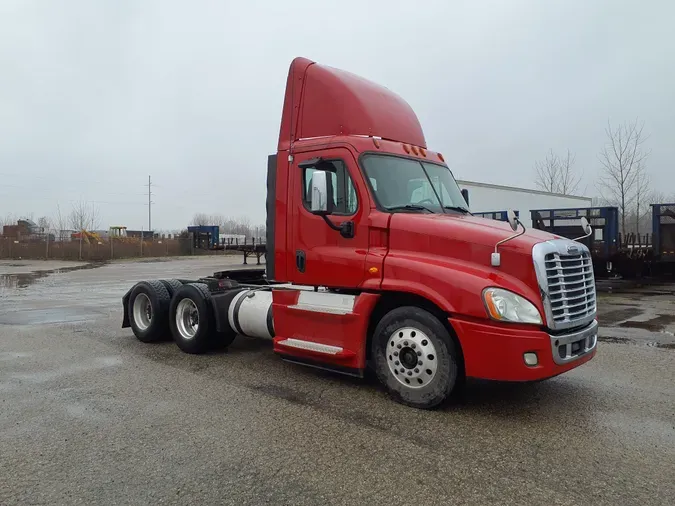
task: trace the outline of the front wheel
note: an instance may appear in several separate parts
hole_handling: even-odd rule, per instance
[[[393,309],[381,319],[375,330],[372,341],[372,352],[376,373],[380,381],[396,401],[412,407],[427,409],[439,406],[449,398],[457,382],[459,370],[458,363],[458,355],[454,340],[444,325],[434,315],[418,307],[407,306]]]

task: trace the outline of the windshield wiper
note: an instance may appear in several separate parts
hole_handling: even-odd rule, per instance
[[[390,211],[405,210],[416,210],[420,211],[425,210],[431,213],[435,212],[431,209],[423,205],[419,204],[407,204],[405,205],[389,207],[386,209]]]
[[[447,209],[462,212],[466,214],[470,212],[469,210],[463,207],[459,206],[443,206],[444,209]]]

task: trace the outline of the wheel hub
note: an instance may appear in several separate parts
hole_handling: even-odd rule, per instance
[[[176,308],[176,314],[175,316],[177,329],[183,339],[190,340],[196,335],[199,327],[199,314],[195,304],[191,299],[187,298],[179,302]]]
[[[134,321],[137,327],[142,331],[148,329],[152,320],[152,305],[148,296],[144,293],[139,293],[134,300],[132,312]]]
[[[420,388],[429,384],[435,376],[437,371],[437,355],[435,347],[427,335],[419,329],[411,327],[406,327],[398,330],[390,336],[386,349],[387,361],[390,371],[397,381],[409,388]]]
[[[409,347],[404,347],[399,354],[401,363],[405,368],[410,369],[414,369],[417,365],[418,359],[417,355],[413,349]]]

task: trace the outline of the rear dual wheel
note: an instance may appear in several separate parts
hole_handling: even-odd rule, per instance
[[[207,285],[202,283],[189,283],[181,286],[174,294],[171,300],[169,311],[169,325],[174,341],[181,350],[187,353],[194,354],[205,353],[217,347],[223,348],[229,346],[237,335],[233,332],[217,332],[210,292]]]
[[[455,342],[445,326],[431,313],[417,307],[408,306],[394,309],[385,315],[376,326],[372,341],[372,352],[376,373],[380,381],[396,401],[412,407],[427,409],[441,405],[449,399],[458,381],[459,369],[458,351]]]
[[[159,281],[143,281],[136,284],[129,295],[127,310],[130,317],[129,322],[133,332],[139,341],[146,343],[154,342],[164,339],[169,334],[167,323],[170,300],[170,295],[164,284]]]

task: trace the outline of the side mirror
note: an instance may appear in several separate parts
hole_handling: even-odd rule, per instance
[[[312,175],[311,180],[310,208],[312,213],[316,215],[324,216],[332,214],[334,205],[332,179],[327,171],[316,170]]]
[[[461,193],[467,205],[468,207],[469,205],[469,193],[468,189],[463,189],[462,188]]]
[[[518,225],[518,219],[515,213],[512,209],[508,209],[507,212],[507,220],[509,224],[514,232],[517,231]]]

